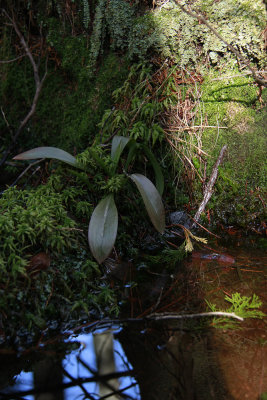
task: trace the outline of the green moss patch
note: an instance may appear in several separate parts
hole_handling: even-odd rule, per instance
[[[264,219],[264,193],[266,189],[266,128],[266,111],[257,100],[258,87],[247,77],[237,77],[220,80],[215,78],[207,79],[203,86],[203,111],[206,115],[209,125],[217,126],[223,129],[215,128],[205,130],[202,137],[203,149],[212,157],[207,159],[207,166],[210,173],[222,146],[226,144],[228,148],[223,164],[220,168],[215,192],[208,207],[215,208],[220,215],[222,210],[227,211],[228,217],[224,222],[233,224],[237,223],[244,227],[256,218]]]

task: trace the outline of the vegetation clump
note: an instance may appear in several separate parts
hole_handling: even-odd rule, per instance
[[[121,207],[114,220],[120,219],[117,250],[121,255],[131,245],[134,249],[149,230],[140,216],[141,200],[130,191],[129,175],[148,202],[150,196],[145,195],[148,179],[153,180],[161,196],[165,180],[164,202],[167,209],[184,207],[193,214],[201,200],[213,167],[222,146],[227,145],[227,154],[219,171],[214,193],[209,203],[209,220],[256,229],[261,234],[265,209],[264,192],[266,185],[264,112],[262,105],[266,100],[266,94],[255,82],[247,65],[263,70],[265,63],[264,46],[265,10],[261,0],[252,3],[246,0],[194,1],[191,8],[202,13],[216,31],[248,61],[244,64],[204,23],[182,11],[176,1],[171,0],[149,8],[148,2],[101,0],[89,4],[89,0],[18,2],[13,0],[4,4],[6,14],[0,15],[4,23],[1,32],[1,74],[0,93],[2,98],[0,128],[3,133],[0,140],[1,157],[11,145],[10,156],[38,146],[55,146],[74,154],[79,169],[59,166],[45,169],[52,177],[32,189],[26,179],[19,180],[19,186],[6,189],[16,179],[18,165],[11,162],[5,166],[1,184],[4,190],[1,198],[0,231],[3,239],[0,245],[1,295],[0,310],[6,322],[10,315],[10,304],[19,312],[15,305],[18,300],[22,305],[21,322],[26,314],[24,326],[30,328],[31,324],[42,327],[51,316],[65,317],[81,310],[87,315],[96,309],[103,314],[107,311],[104,304],[113,312],[118,313],[116,294],[100,281],[94,281],[100,271],[86,247],[87,222],[102,198],[115,210],[113,198]],[[36,82],[30,60],[15,29],[16,23],[27,42],[30,53],[46,77],[36,109],[18,138],[14,142],[14,133],[33,103]],[[40,253],[48,254],[52,261],[47,270],[38,272],[36,279],[29,270],[32,258]],[[191,238],[180,250],[165,250],[162,254],[174,267]],[[120,138],[115,153],[108,147],[114,138]],[[110,241],[104,259],[112,249],[114,242]],[[140,183],[140,172],[148,177]],[[125,145],[129,151],[120,158]],[[133,163],[137,173],[133,175]]]
[[[25,274],[25,268],[29,262],[22,256],[26,254],[32,254],[34,250],[39,248],[45,251],[51,252],[62,253],[76,245],[78,240],[75,222],[67,214],[64,204],[64,194],[58,193],[49,185],[40,186],[36,189],[20,190],[13,188],[6,190],[0,200],[0,206],[2,210],[0,217],[1,222],[0,227],[2,240],[0,262],[2,279],[6,279],[11,275],[15,280],[20,273]]]

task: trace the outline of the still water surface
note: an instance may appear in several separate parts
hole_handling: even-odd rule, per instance
[[[1,367],[0,390],[0,398],[7,399],[44,400],[102,399],[167,400],[245,400],[265,400],[267,391],[267,343],[266,320],[248,319],[231,327],[218,325],[215,320],[204,324],[199,321],[193,322],[168,322],[164,321],[118,326],[109,326],[107,330],[93,330],[88,326],[81,329],[78,334],[66,333],[48,345],[40,344],[38,348],[21,356],[14,355],[10,356],[0,352]],[[151,309],[147,304],[148,296],[152,303],[152,311],[163,312],[191,313],[207,310],[206,299],[218,305],[221,310],[224,306],[224,296],[238,292],[246,296],[256,293],[263,303],[262,311],[266,311],[266,275],[267,259],[264,252],[234,246],[226,248],[221,247],[216,250],[220,257],[209,256],[208,251],[188,259],[167,284],[163,291],[157,288],[157,282],[166,282],[159,277],[155,279],[154,300],[152,295],[147,296],[148,289],[137,288],[129,300],[133,316],[143,315]],[[99,376],[105,376],[106,380],[100,380]]]

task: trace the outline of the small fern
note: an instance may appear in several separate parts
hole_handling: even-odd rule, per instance
[[[230,297],[226,295],[224,298],[227,302],[231,303],[230,307],[223,311],[235,314],[243,318],[257,318],[261,319],[265,317],[265,315],[262,311],[258,310],[262,305],[262,303],[257,295],[255,294],[251,297],[243,296],[242,297],[240,293],[236,292]],[[227,319],[222,318],[218,318],[213,320],[213,326],[226,329],[228,328],[233,329],[231,328],[236,328],[236,322],[232,321],[228,321]],[[207,305],[212,312],[221,311],[221,309],[218,309],[216,305],[206,300]]]
[[[240,317],[247,318],[262,318],[266,315],[264,313],[256,309],[260,308],[262,305],[262,303],[259,298],[255,293],[252,297],[242,296],[237,292],[232,295],[232,297],[226,296],[225,295],[225,300],[231,303],[231,307],[229,308],[229,312],[233,312],[240,316]]]

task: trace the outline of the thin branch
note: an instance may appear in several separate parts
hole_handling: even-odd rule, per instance
[[[26,174],[29,169],[35,165],[40,163],[41,162],[45,160],[45,158],[41,158],[43,159],[38,159],[38,160],[28,165],[25,170],[22,171],[22,172],[16,179],[9,187],[11,187],[15,186],[20,179]]]
[[[62,369],[64,375],[70,379],[70,381],[74,383],[74,386],[79,386],[83,392],[87,397],[88,399],[95,400],[95,398],[89,394],[89,393],[84,387],[82,384],[83,383],[76,384],[76,380],[66,369],[62,367],[61,369]]]
[[[180,126],[174,127],[167,129],[169,128],[165,128],[166,131],[170,132],[174,132],[178,130],[183,130],[181,131],[188,130],[198,129],[201,128],[201,129],[212,128],[227,129],[229,128],[224,126],[220,127],[222,126],[201,125],[198,125],[194,126],[186,127]]]
[[[0,64],[4,64],[11,63],[18,60],[19,59],[20,59],[26,56],[28,54],[24,54],[22,55],[10,60],[0,60]]]
[[[228,145],[224,145],[221,150],[218,158],[213,168],[211,176],[205,190],[203,200],[200,205],[194,217],[194,221],[195,221],[192,226],[193,227],[195,226],[195,222],[199,222],[198,221],[208,202],[213,192],[213,188],[215,184],[217,178],[218,172],[218,168],[222,161]]]
[[[45,68],[45,72],[41,80],[39,74],[39,69],[26,42],[16,23],[15,19],[10,17],[6,10],[2,9],[3,14],[8,18],[15,30],[26,53],[31,63],[33,70],[36,89],[35,88],[35,93],[30,110],[25,117],[21,122],[13,138],[13,142],[6,151],[3,156],[0,162],[0,166],[4,164],[8,156],[12,150],[17,139],[23,129],[27,123],[34,113],[36,109],[37,104],[43,84],[45,79],[47,75],[47,58],[46,61]]]
[[[216,37],[218,37],[227,47],[230,51],[236,55],[238,59],[242,61],[247,67],[250,71],[256,83],[260,85],[261,86],[267,87],[267,83],[266,79],[262,79],[258,77],[257,73],[261,74],[253,68],[250,64],[248,60],[244,58],[240,52],[233,46],[224,39],[210,24],[201,14],[197,12],[193,12],[187,9],[182,5],[180,4],[178,0],[175,0],[175,2],[181,10],[190,16],[200,21],[206,25]]]
[[[108,327],[116,325],[120,325],[126,323],[143,323],[147,321],[173,320],[178,320],[198,318],[209,317],[215,317],[213,316],[232,318],[242,321],[244,320],[243,318],[234,313],[224,312],[209,312],[189,314],[180,314],[173,312],[174,313],[153,313],[143,317],[119,319],[105,319],[98,321],[94,325],[92,331],[101,327]]]
[[[98,398],[100,399],[97,400],[102,400],[107,399],[112,396],[116,396],[119,400],[119,396],[118,398],[117,395],[121,394],[123,396],[127,398],[127,400],[134,400],[134,398],[128,394],[126,395],[125,396],[123,392],[124,392],[129,389],[137,385],[137,382],[134,382],[125,387],[121,389],[116,390],[104,396]]]
[[[192,217],[189,214],[189,218],[193,220],[192,221],[196,224],[201,228],[211,235],[217,238],[221,238],[221,237],[213,233],[206,228],[198,222]],[[173,233],[175,233],[174,231]]]
[[[203,312],[205,313],[187,314],[181,315],[174,313],[166,313],[159,314],[161,313],[154,314],[148,315],[150,316],[145,317],[145,319],[154,320],[154,321],[159,320],[171,320],[188,319],[205,317],[209,317],[218,316],[232,318],[242,321],[244,320],[243,318],[239,316],[234,313],[222,312]]]
[[[9,123],[6,117],[2,107],[1,108],[1,112],[3,116],[3,118],[11,135],[12,137],[13,140],[13,133]]]

